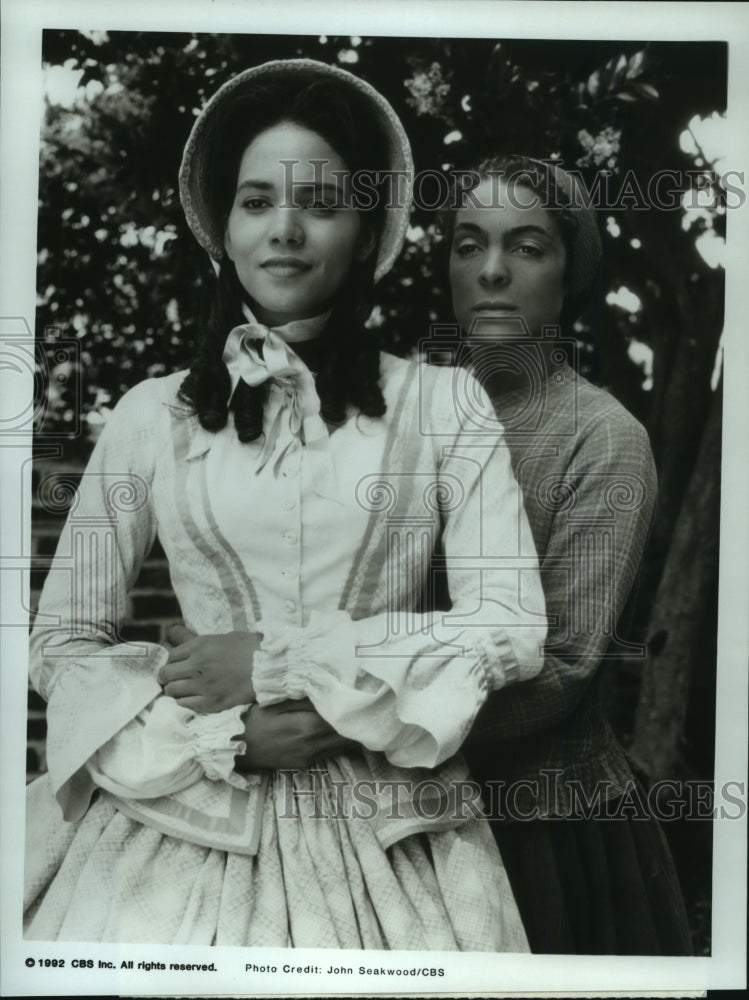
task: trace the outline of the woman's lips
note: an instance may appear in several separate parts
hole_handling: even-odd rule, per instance
[[[472,306],[472,312],[488,312],[507,313],[517,312],[517,307],[515,304],[501,301],[482,300]]]
[[[261,267],[267,272],[275,276],[282,277],[297,276],[310,270],[312,265],[300,258],[283,256],[270,258],[261,263]]]

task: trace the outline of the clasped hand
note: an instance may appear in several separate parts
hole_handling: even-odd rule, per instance
[[[254,704],[247,715],[245,735],[246,753],[237,759],[237,768],[241,771],[283,768],[307,768],[317,761],[343,753],[355,753],[361,751],[361,746],[337,733],[317,712],[311,702],[306,699],[290,700],[264,707]]]
[[[262,640],[261,634],[235,632],[219,635],[198,636],[180,623],[167,629],[167,640],[171,644],[169,660],[160,670],[157,678],[165,693],[183,706],[201,714],[217,712],[239,705],[249,704],[256,699],[252,679],[253,658]],[[362,748],[353,741],[338,734],[317,712],[308,698],[264,707],[255,704],[244,717],[246,753],[236,758],[236,767],[242,771],[286,767],[308,767],[315,760],[345,752],[357,752]]]
[[[262,634],[235,631],[226,634],[197,636],[184,626],[176,625],[167,629],[167,638],[172,645],[167,663],[159,671],[157,679],[162,686],[165,694],[175,699],[179,705],[201,714],[213,713],[253,702],[255,695],[252,679],[253,658],[262,640]]]

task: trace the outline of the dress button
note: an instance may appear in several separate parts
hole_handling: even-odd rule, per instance
[[[295,508],[296,504],[293,499],[283,499],[280,504],[281,509],[285,511],[291,511]]]
[[[283,537],[288,546],[294,546],[297,542],[297,535],[293,532],[286,532]]]
[[[297,604],[293,601],[289,600],[285,602],[285,609],[288,614],[294,614],[297,609]]]
[[[295,478],[299,473],[299,469],[297,465],[287,465],[282,471],[283,477],[288,478]]]

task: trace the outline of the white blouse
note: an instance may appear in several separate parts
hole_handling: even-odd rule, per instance
[[[381,465],[387,430],[385,422],[361,416],[350,409],[346,423],[331,434],[322,449],[317,442],[303,446],[299,440],[290,441],[276,474],[271,461],[258,471],[259,443],[241,444],[232,428],[225,428],[211,442],[207,460],[209,502],[219,528],[240,557],[248,575],[253,578],[264,620],[284,625],[307,626],[312,609],[335,609],[343,589],[351,554],[359,544],[371,514],[357,499],[357,484]],[[288,442],[288,429],[278,441],[279,451]],[[280,392],[275,386],[270,386],[271,395]]]
[[[454,726],[439,721],[460,715],[466,730],[490,690],[535,675],[542,666],[540,649],[545,633],[542,596],[535,566],[525,570],[524,600],[515,585],[509,584],[503,605],[515,618],[500,639],[487,642],[480,626],[497,626],[496,605],[490,601],[476,609],[468,626],[461,621],[437,627],[435,649],[451,649],[444,659],[450,673],[441,679],[435,666],[433,686],[411,688],[414,672],[406,641],[402,657],[366,655],[383,634],[386,615],[355,621],[337,607],[352,560],[372,514],[363,494],[366,478],[381,467],[398,378],[392,377],[408,362],[382,355],[382,384],[388,410],[384,418],[370,419],[351,410],[343,426],[322,435],[314,414],[305,416],[305,445],[283,424],[269,461],[261,462],[262,444],[239,442],[232,421],[216,434],[199,429],[192,441],[188,458],[205,455],[208,504],[218,529],[240,558],[258,599],[263,641],[251,668],[257,701],[263,705],[306,696],[338,732],[386,755],[391,764],[434,767],[457,752]],[[258,781],[258,776],[234,771],[234,757],[246,749],[242,741],[244,705],[222,712],[201,716],[161,694],[91,756],[86,766],[95,784],[123,798],[148,798],[173,794],[204,776],[243,788]],[[498,517],[526,523],[520,499],[493,513],[486,526]],[[284,390],[271,382],[266,420],[271,419]],[[465,655],[455,657],[452,643],[465,647]],[[155,675],[169,656],[164,648]]]

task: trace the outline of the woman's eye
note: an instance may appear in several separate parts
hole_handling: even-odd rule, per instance
[[[332,211],[334,207],[332,203],[325,201],[321,199],[317,199],[308,203],[306,209],[311,210],[326,214]]]
[[[516,249],[519,254],[523,256],[538,257],[542,257],[544,253],[543,249],[535,245],[529,244],[521,244]]]
[[[248,197],[243,200],[241,204],[243,208],[252,211],[256,211],[265,208],[268,204],[267,200],[259,197]]]
[[[464,242],[466,241],[454,245],[453,252],[460,257],[467,257],[471,256],[476,252],[480,251],[480,246],[474,242]]]

